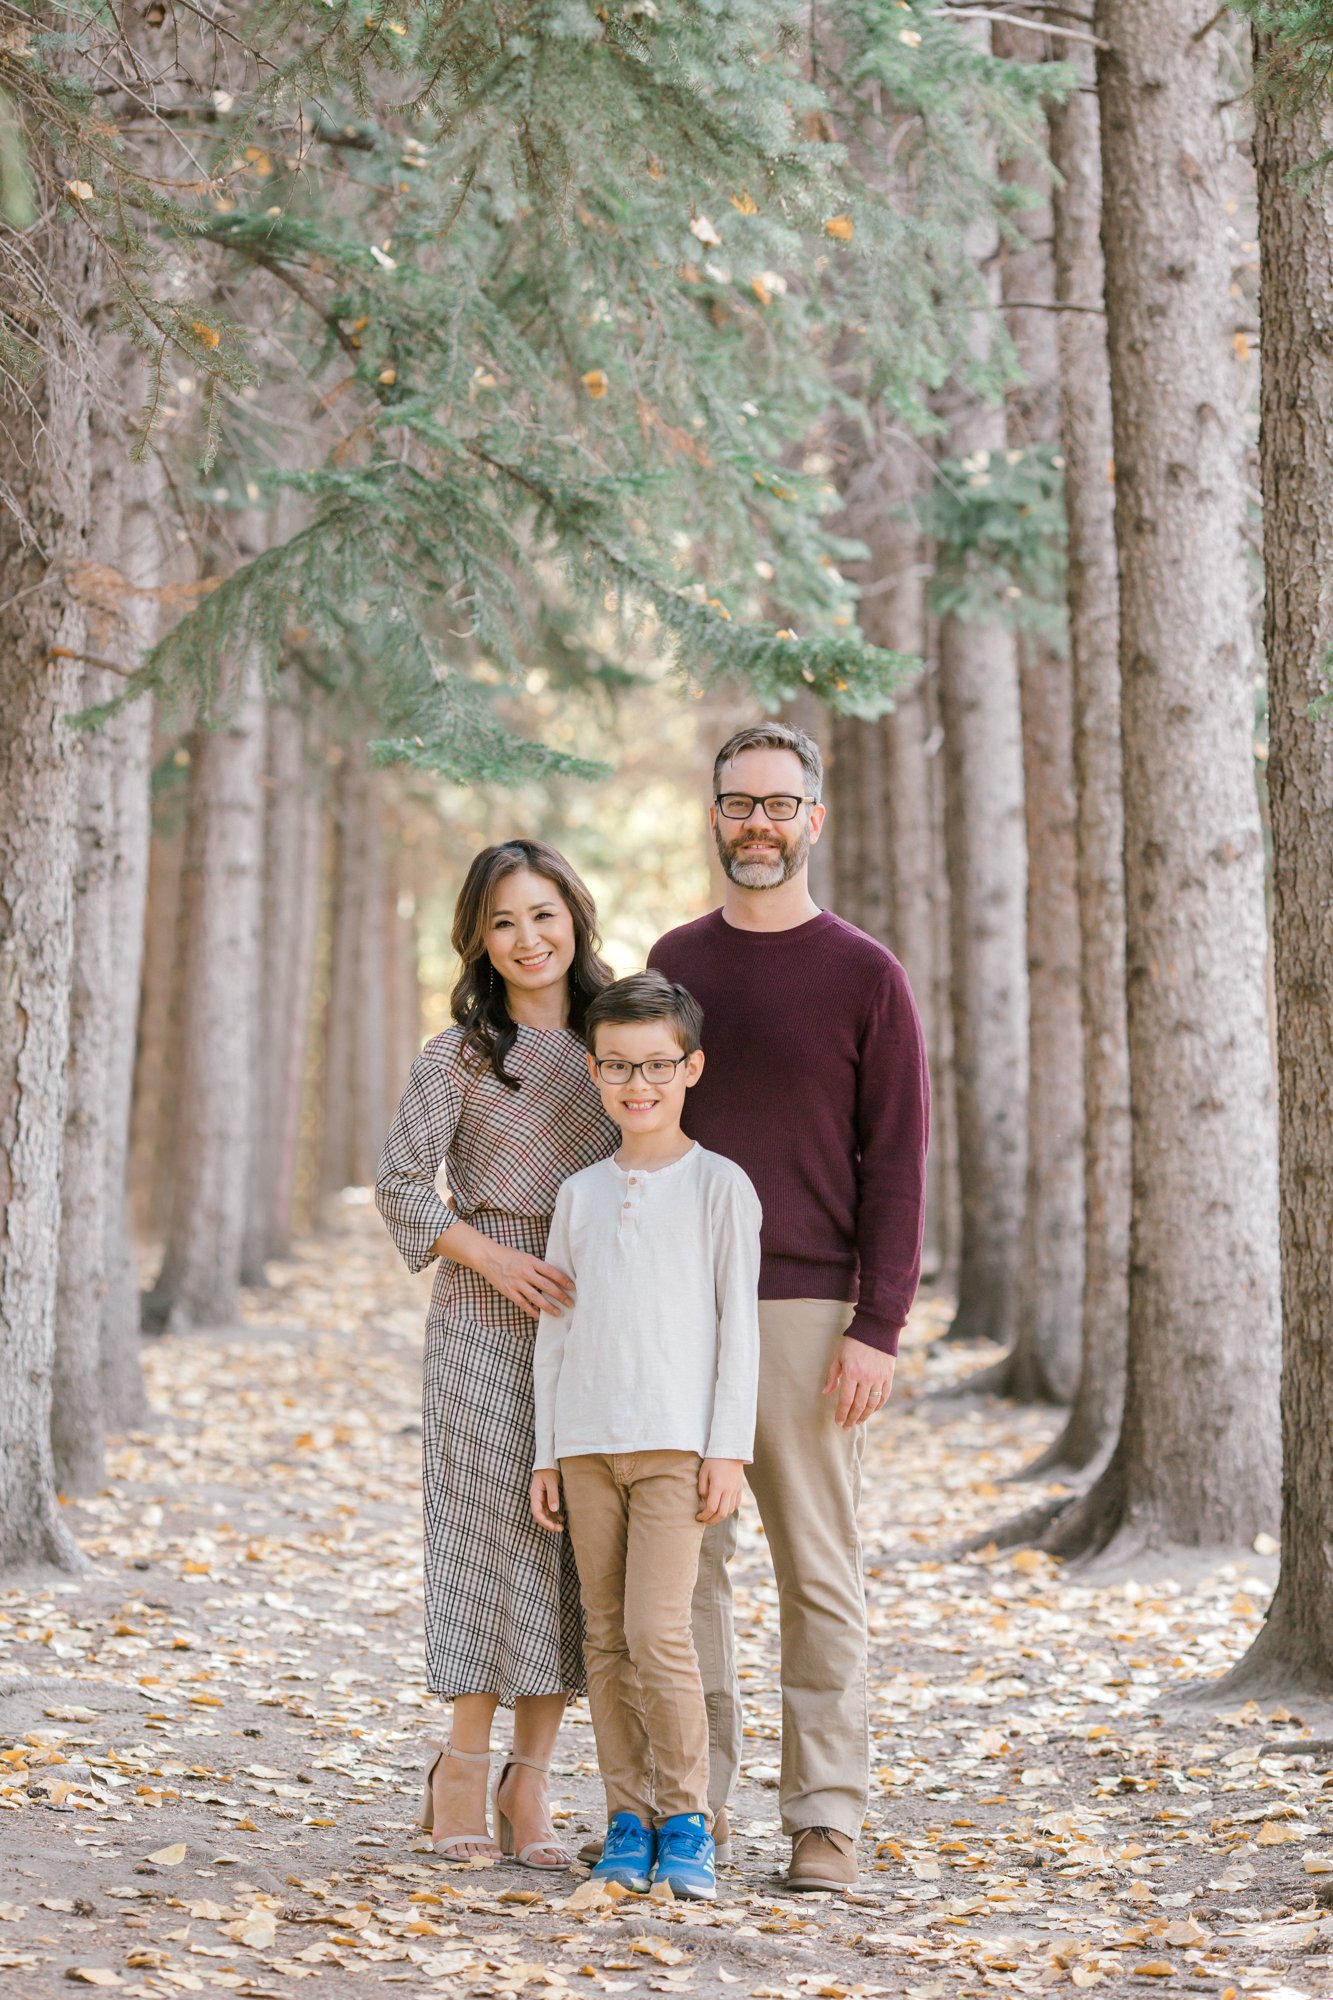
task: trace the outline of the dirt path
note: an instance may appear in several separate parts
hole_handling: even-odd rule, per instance
[[[861,1892],[848,1899],[784,1897],[778,1890],[776,1600],[752,1509],[744,1516],[740,1636],[750,1701],[747,1776],[736,1810],[738,1860],[714,1909],[633,1901],[581,1908],[574,1881],[505,1868],[444,1868],[413,1829],[424,1745],[441,1720],[421,1681],[417,1483],[421,1282],[405,1278],[367,1211],[351,1210],[339,1239],[308,1245],[231,1337],[163,1343],[149,1357],[160,1431],[117,1448],[106,1494],[69,1512],[95,1567],[85,1579],[24,1576],[0,1593],[0,1973],[16,2000],[69,1992],[71,1980],[141,1997],[212,1991],[348,2000],[380,1989],[459,1995],[676,1992],[767,1996],[878,1993],[924,2000],[1071,1990],[1333,1996],[1333,1759],[1302,1717],[1253,1710],[1162,1718],[1172,1684],[1219,1671],[1249,1642],[1273,1576],[1270,1556],[1179,1585],[1086,1584],[1032,1555],[951,1564],[935,1552],[1029,1497],[999,1485],[1052,1431],[1051,1413],[929,1402],[922,1391],[968,1372],[979,1357],[929,1349],[930,1305],[913,1322],[891,1414],[872,1438],[864,1519],[871,1612],[875,1769]],[[572,1835],[601,1823],[591,1732],[580,1703],[562,1735],[553,1787]]]

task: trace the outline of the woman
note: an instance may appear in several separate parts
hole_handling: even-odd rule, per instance
[[[527,1500],[534,1455],[532,1353],[539,1312],[571,1302],[569,1278],[543,1259],[551,1214],[561,1181],[612,1152],[620,1139],[588,1076],[580,1032],[587,1003],[612,977],[600,956],[593,899],[563,857],[544,843],[519,839],[488,848],[474,858],[456,905],[452,939],[463,968],[450,999],[455,1025],[429,1043],[415,1063],[379,1166],[376,1202],[410,1268],[440,1258],[426,1330],[423,1436],[426,1643],[429,1686],[453,1705],[451,1735],[429,1769],[422,1823],[447,1859],[500,1858],[485,1822],[491,1724],[497,1704],[514,1707],[514,1751],[497,1778],[494,1803],[500,1847],[529,1866],[558,1870],[570,1862],[548,1816],[546,1774],[566,1699],[584,1687],[578,1583],[567,1541],[536,1528]],[[446,1207],[434,1184],[444,1161],[451,1199]]]

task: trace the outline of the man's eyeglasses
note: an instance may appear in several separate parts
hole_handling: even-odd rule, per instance
[[[640,1063],[631,1063],[623,1059],[608,1058],[595,1061],[596,1072],[601,1081],[610,1085],[619,1085],[629,1082],[636,1072],[640,1072],[647,1083],[654,1084],[666,1084],[671,1082],[679,1065],[689,1059],[687,1054],[674,1059],[653,1059]]]
[[[751,817],[760,806],[771,823],[791,822],[797,815],[802,805],[816,803],[813,799],[790,795],[771,795],[760,797],[738,793],[729,793],[716,796],[715,803],[720,814],[728,820],[743,821]]]

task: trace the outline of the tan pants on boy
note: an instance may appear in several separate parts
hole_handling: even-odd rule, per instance
[[[829,1826],[856,1840],[862,1827],[868,1795],[869,1757],[866,1613],[862,1554],[857,1523],[865,1429],[839,1430],[833,1419],[836,1397],[820,1393],[854,1308],[837,1302],[804,1299],[760,1302],[761,1353],[754,1462],[745,1469],[765,1530],[778,1587],[781,1641],[782,1737],[780,1804],[783,1829],[790,1836],[808,1827]],[[734,1516],[705,1530],[693,1606],[693,1626],[709,1718],[710,1804],[715,1814],[725,1807],[735,1782],[742,1747],[742,1710],[734,1647],[732,1589],[727,1564],[737,1545]]]
[[[698,1521],[700,1456],[680,1450],[570,1456],[559,1461],[565,1509],[579,1573],[586,1623],[585,1653],[591,1713],[609,1817],[626,1810],[651,1827],[678,1813],[708,1813],[709,1722],[690,1624],[703,1530]]]

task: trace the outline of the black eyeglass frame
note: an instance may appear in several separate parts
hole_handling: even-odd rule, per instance
[[[599,1080],[611,1083],[631,1082],[636,1072],[644,1075],[644,1081],[650,1081],[646,1076],[647,1067],[654,1064],[670,1065],[673,1077],[680,1064],[689,1061],[688,1053],[674,1059],[652,1058],[645,1062],[627,1064],[629,1075],[623,1078],[603,1078],[602,1073],[604,1065],[613,1064],[617,1067],[626,1067],[625,1059],[613,1058],[600,1059],[593,1057],[593,1063]]]
[[[738,792],[715,795],[714,804],[722,817],[734,823],[750,818],[757,807],[762,806],[766,817],[770,823],[776,825],[789,823],[797,817],[801,805],[811,806],[819,801],[810,797],[789,794],[751,795]],[[792,802],[794,808],[788,819],[776,818],[769,810],[770,804],[775,801]],[[747,811],[739,814],[727,812],[722,804],[724,799],[745,799],[749,801]]]

